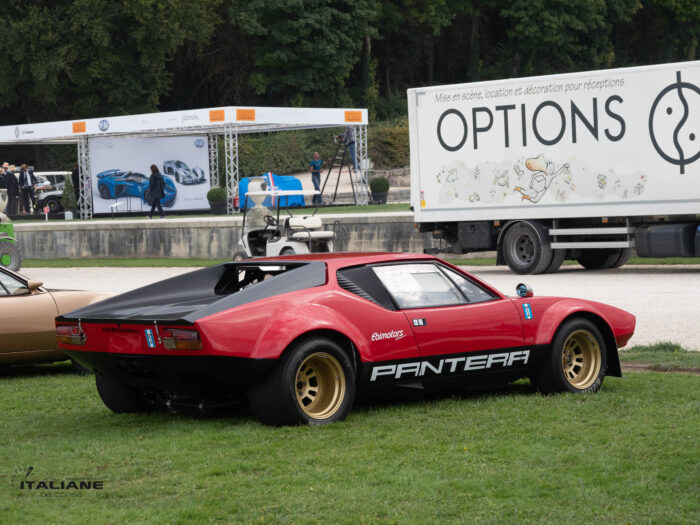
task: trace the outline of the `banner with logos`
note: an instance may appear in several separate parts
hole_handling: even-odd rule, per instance
[[[210,208],[206,196],[210,186],[208,148],[208,136],[186,136],[146,138],[134,137],[97,137],[89,139],[90,157],[91,187],[93,199],[93,213],[99,214],[104,213],[149,212],[151,200],[149,189],[150,166],[154,163],[165,178],[165,197],[160,200],[166,214],[170,210],[197,210]]]

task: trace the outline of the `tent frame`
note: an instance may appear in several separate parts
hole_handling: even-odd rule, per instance
[[[207,135],[210,181],[211,187],[224,187],[227,192],[227,214],[235,213],[234,199],[238,198],[239,174],[239,137],[243,134],[277,132],[292,130],[353,126],[356,131],[356,158],[359,169],[359,188],[356,188],[355,205],[367,205],[370,199],[368,180],[369,163],[367,156],[367,109],[327,108],[270,108],[266,107],[246,108],[225,107],[116,117],[8,126],[0,126],[0,145],[19,145],[76,144],[80,186],[78,205],[80,219],[89,219],[93,217],[93,207],[90,165],[90,139],[96,137],[162,137],[184,135]],[[220,137],[223,141],[224,165],[220,166],[219,151]]]

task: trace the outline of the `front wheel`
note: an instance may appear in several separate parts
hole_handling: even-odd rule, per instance
[[[114,413],[136,413],[148,411],[150,407],[139,390],[115,379],[96,374],[96,386],[101,399],[106,406]]]
[[[275,426],[301,424],[324,424],[344,420],[351,409],[355,394],[355,371],[350,358],[340,346],[330,339],[319,337],[300,342],[282,357],[276,369],[265,379],[249,388],[249,399],[253,412],[264,423]]]
[[[105,184],[101,184],[98,189],[101,197],[104,199],[110,199],[112,198],[111,193],[109,189]]]
[[[564,392],[581,393],[590,393],[597,392],[601,386],[604,378],[607,365],[607,350],[604,339],[599,329],[591,321],[581,318],[574,318],[564,323],[558,330],[553,340],[549,356],[544,359],[539,372],[535,379],[536,386],[544,393]]]

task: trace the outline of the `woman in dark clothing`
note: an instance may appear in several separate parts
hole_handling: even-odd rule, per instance
[[[5,173],[5,183],[7,190],[7,215],[16,215],[18,212],[18,208],[19,186],[18,182],[13,172],[8,168]]]
[[[161,219],[165,217],[160,201],[164,196],[165,184],[163,176],[159,171],[156,165],[150,165],[151,174],[149,180],[148,190],[152,201],[152,206],[147,218],[152,219],[154,210],[159,209]]]

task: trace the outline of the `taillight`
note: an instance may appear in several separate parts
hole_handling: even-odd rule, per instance
[[[163,331],[162,341],[163,345],[166,349],[183,350],[202,350],[202,343],[200,339],[199,334],[196,330],[190,329],[176,329],[168,328]]]
[[[60,325],[56,327],[57,342],[60,344],[81,345],[85,344],[87,338],[79,324],[71,324],[69,325]]]

